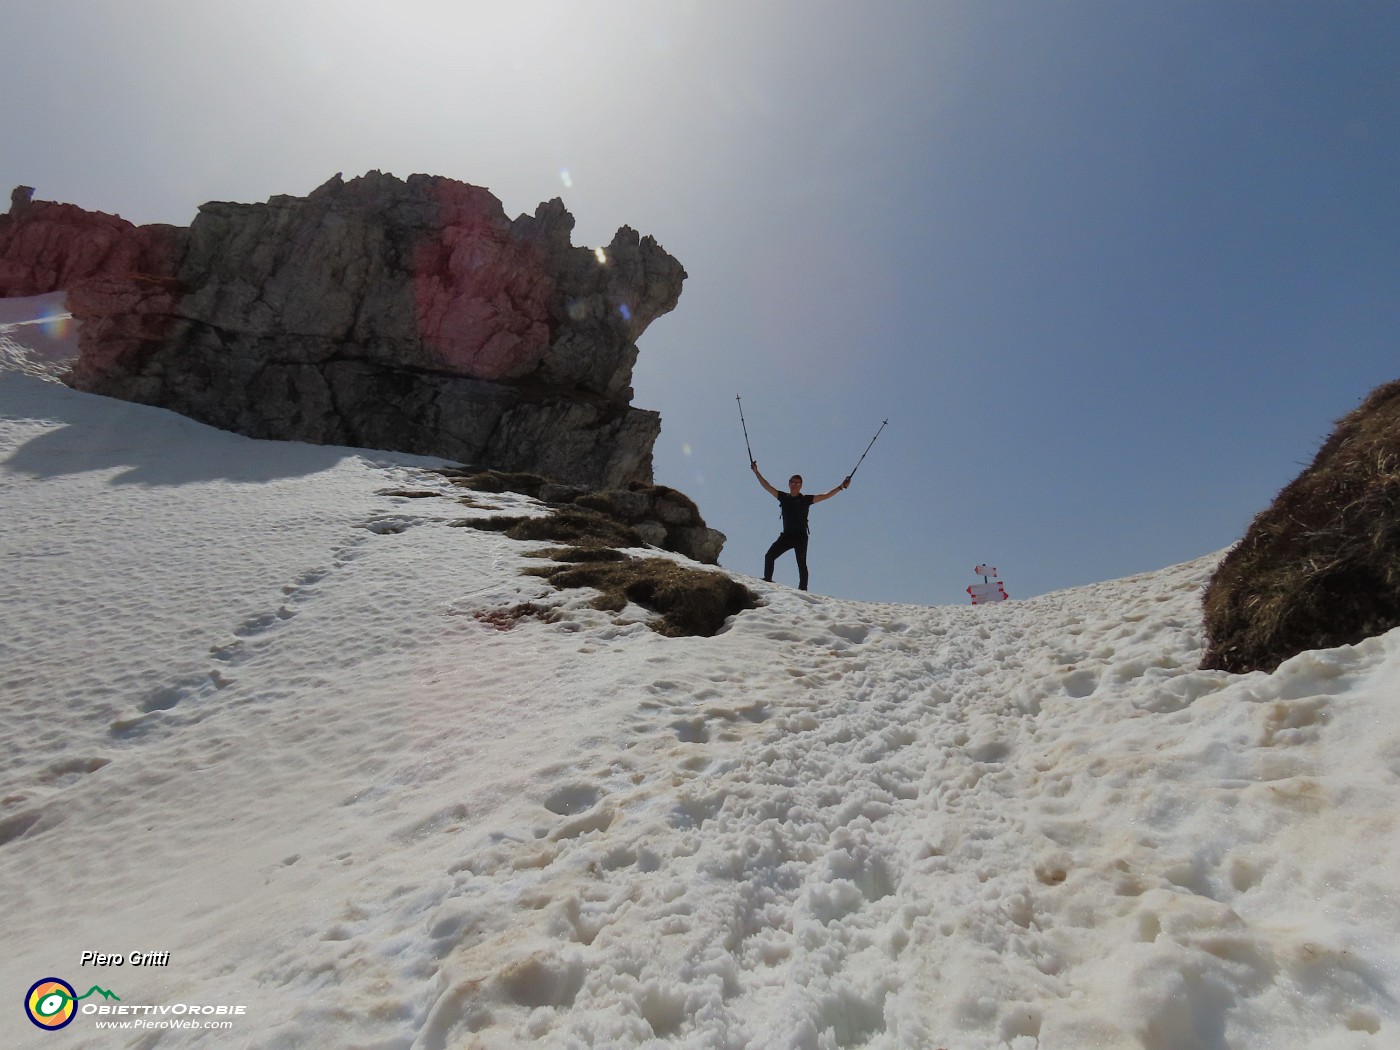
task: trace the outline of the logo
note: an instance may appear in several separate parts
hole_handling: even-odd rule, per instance
[[[77,1011],[76,1003],[96,993],[107,999],[120,999],[113,993],[95,985],[79,997],[71,984],[59,978],[49,977],[36,982],[31,987],[25,997],[25,1012],[32,1023],[45,1030],[58,1030],[72,1022]]]

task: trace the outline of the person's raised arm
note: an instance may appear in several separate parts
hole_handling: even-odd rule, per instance
[[[756,461],[751,460],[751,468],[763,488],[768,492],[775,497],[780,497],[782,494],[777,490],[763,477],[758,468]]]
[[[813,497],[814,504],[830,498],[849,487],[852,479],[848,475],[843,482],[828,492]]]

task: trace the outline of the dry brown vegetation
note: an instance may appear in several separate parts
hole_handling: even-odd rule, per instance
[[[648,626],[666,636],[714,636],[730,616],[760,606],[757,596],[722,571],[694,568],[669,559],[633,557],[616,548],[645,546],[637,533],[602,511],[570,504],[556,508],[549,514],[530,517],[500,516],[459,520],[452,525],[501,532],[514,540],[543,540],[567,545],[529,554],[558,563],[524,570],[526,574],[542,577],[559,589],[592,587],[601,593],[591,604],[597,609],[618,612],[631,603],[658,614]],[[517,621],[506,616],[511,626]]]
[[[480,622],[490,625],[501,631],[507,631],[512,629],[525,619],[537,619],[547,623],[557,622],[559,615],[557,610],[531,603],[521,603],[513,606],[479,611],[473,614],[473,618]]]
[[[1273,670],[1284,660],[1305,650],[1352,644],[1400,625],[1400,380],[1376,389],[1361,406],[1341,420],[1308,469],[1279,493],[1272,505],[1256,517],[1242,540],[1226,556],[1205,591],[1204,605],[1207,652],[1201,666],[1235,672]]]
[[[634,482],[623,487],[592,491],[532,474],[504,472],[470,466],[437,468],[433,471],[449,479],[455,487],[482,493],[517,492],[557,509],[567,507],[599,513],[630,532],[615,542],[626,545],[658,547],[703,563],[716,565],[726,537],[706,525],[695,503],[682,493],[667,486]],[[465,506],[478,507],[483,504],[466,495],[457,498]]]
[[[664,558],[635,558],[613,551],[621,560],[603,556],[604,548],[584,548],[543,553],[563,563],[524,570],[528,574],[545,578],[557,588],[594,588],[601,593],[591,604],[597,609],[618,612],[630,602],[658,614],[659,618],[650,624],[653,630],[668,636],[714,636],[728,618],[744,610],[758,607],[757,596],[722,571],[692,568]]]
[[[641,547],[646,545],[633,530],[596,511],[575,507],[564,507],[545,515],[525,517],[501,516],[453,521],[454,526],[501,532],[516,540],[541,540],[581,546],[610,547]]]
[[[535,474],[493,471],[483,468],[440,468],[437,472],[451,479],[455,485],[476,491],[489,493],[514,492],[538,498],[543,487],[548,483],[547,479]]]

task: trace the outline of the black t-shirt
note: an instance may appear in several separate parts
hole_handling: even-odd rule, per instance
[[[806,535],[808,531],[808,514],[814,500],[814,495],[804,494],[794,496],[790,494],[779,494],[777,498],[780,504],[783,523],[783,533],[790,535]]]

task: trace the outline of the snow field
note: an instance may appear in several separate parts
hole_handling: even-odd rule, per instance
[[[73,1047],[432,1048],[569,1047],[1040,1049],[1384,1048],[1395,1043],[1400,734],[1391,708],[1400,682],[1400,633],[1292,659],[1271,676],[1200,672],[1199,592],[1219,556],[1145,575],[997,606],[928,608],[847,602],[747,580],[768,601],[713,639],[662,639],[634,607],[617,617],[587,608],[589,595],[518,575],[537,547],[450,523],[477,514],[544,510],[521,495],[462,495],[415,456],[249,441],[152,409],[90,397],[20,374],[0,374],[0,506],[6,518],[0,692],[0,890],[9,947],[0,981],[16,995],[45,974],[105,982],[127,1001],[247,1003],[235,1032],[99,1033],[82,1017],[61,1036]],[[79,970],[87,950],[172,952],[166,969]],[[0,1043],[24,1047],[53,1041],[14,1011],[0,1013]],[[555,609],[555,622],[498,615],[525,602]]]
[[[1387,949],[1370,966],[1354,958],[1358,940],[1374,953],[1384,942],[1355,920],[1301,898],[1298,865],[1289,852],[1320,836],[1337,812],[1308,800],[1321,786],[1306,775],[1327,695],[1373,678],[1384,644],[1294,661],[1274,678],[1239,679],[1194,669],[1194,602],[1214,558],[1150,577],[978,611],[842,607],[790,593],[737,624],[725,641],[764,637],[786,655],[782,695],[749,693],[764,710],[716,757],[710,728],[738,726],[732,705],[716,707],[703,678],[688,691],[693,718],[671,723],[695,755],[678,763],[663,807],[652,788],[573,789],[594,803],[586,837],[539,827],[472,864],[458,894],[488,914],[515,901],[539,910],[537,940],[522,950],[518,920],[452,953],[460,974],[432,1022],[478,1032],[482,1047],[551,1038],[563,1045],[643,1045],[656,1038],[696,1046],[1243,1046],[1267,1032],[1288,1045],[1366,1046],[1382,1024],[1376,996],[1395,961]],[[1387,805],[1363,817],[1395,836]],[[1365,835],[1344,863],[1370,866]],[[1361,893],[1374,903],[1388,871]]]

